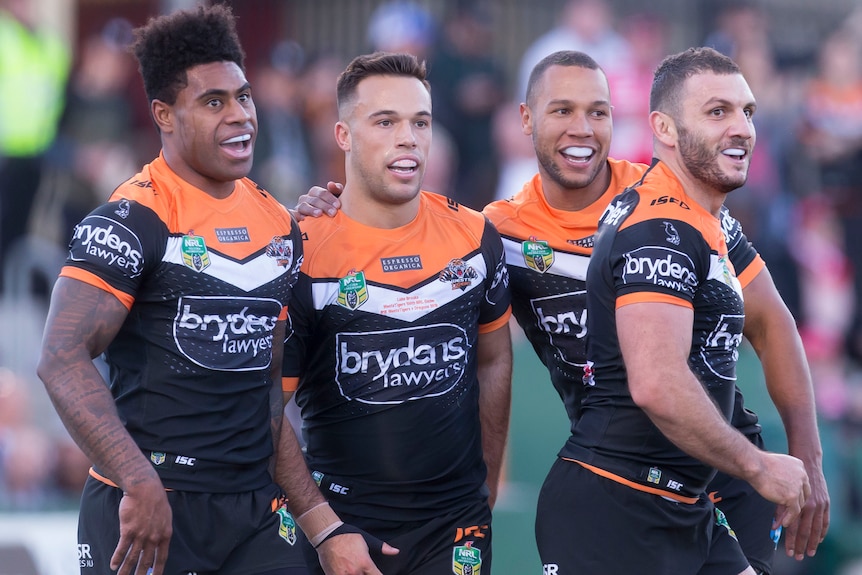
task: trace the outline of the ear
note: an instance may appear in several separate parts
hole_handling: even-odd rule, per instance
[[[351,149],[351,136],[349,126],[343,121],[338,121],[335,125],[334,131],[337,144],[340,149],[345,152],[349,152]]]
[[[521,103],[519,107],[521,118],[521,124],[522,132],[526,135],[531,135],[533,130],[532,129],[532,113],[529,107],[526,103]]]
[[[151,114],[160,132],[165,133],[172,133],[174,130],[174,117],[172,107],[160,100],[154,99],[151,103]]]
[[[649,124],[657,141],[668,147],[675,147],[678,137],[677,129],[674,119],[667,114],[659,111],[652,111],[649,116]]]

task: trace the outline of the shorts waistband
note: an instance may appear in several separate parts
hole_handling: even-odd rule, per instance
[[[695,496],[687,496],[648,486],[630,480],[598,467],[573,459],[562,457],[563,460],[579,464],[586,469],[598,475],[634,489],[683,503],[689,504],[693,504],[698,502],[700,498]]]

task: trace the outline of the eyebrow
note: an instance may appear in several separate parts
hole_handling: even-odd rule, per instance
[[[204,99],[209,97],[218,96],[226,96],[231,93],[229,90],[213,88],[214,89],[209,89],[201,93],[198,97],[198,99]],[[248,90],[251,88],[250,81],[245,83],[233,93],[240,93]]]
[[[380,110],[369,114],[369,118],[374,118],[382,116],[400,115],[398,111],[392,110]],[[417,113],[413,116],[431,117],[431,112],[429,111],[423,110]]]
[[[547,107],[563,105],[572,106],[576,105],[575,101],[568,99],[555,99],[551,100],[547,103]],[[587,104],[590,106],[609,106],[611,105],[609,100],[605,100],[595,100]]]

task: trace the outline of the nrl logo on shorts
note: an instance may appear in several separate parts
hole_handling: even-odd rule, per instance
[[[158,466],[165,462],[166,458],[166,454],[162,452],[152,452],[150,458],[153,464]]]
[[[535,236],[531,236],[527,241],[522,242],[522,253],[527,267],[544,274],[553,264],[554,260],[554,251],[548,246],[548,242],[538,240]]]
[[[183,236],[181,245],[182,257],[184,265],[197,272],[200,272],[207,268],[211,263],[205,242],[203,237],[194,235],[191,229],[188,234]]]
[[[474,268],[459,258],[450,260],[443,272],[442,270],[437,278],[442,282],[450,282],[452,285],[452,289],[460,289],[463,291],[470,286],[473,280],[478,278],[478,274]]]
[[[337,299],[337,303],[342,306],[351,310],[355,310],[368,300],[368,292],[364,272],[352,270],[344,277],[339,280],[339,291]]]
[[[480,575],[481,569],[481,550],[477,548],[472,547],[472,542],[468,541],[465,546],[456,546],[453,550],[453,562],[452,571],[457,575]]]
[[[297,542],[297,528],[296,523],[293,517],[286,507],[286,503],[284,503],[277,510],[280,520],[279,531],[279,535],[288,543],[292,546]]]
[[[278,266],[287,267],[292,263],[292,243],[287,236],[274,236],[271,240],[267,248],[266,253],[267,256],[275,259]]]

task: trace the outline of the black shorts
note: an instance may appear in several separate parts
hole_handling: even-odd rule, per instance
[[[771,536],[772,522],[775,516],[776,505],[762,497],[748,482],[719,472],[707,489],[710,496],[716,506],[724,512],[729,524],[735,533],[742,549],[750,564],[760,573],[771,574],[776,545]]]
[[[649,573],[653,575],[738,575],[749,565],[738,544],[726,528],[720,524],[713,505],[706,496],[691,504],[679,502],[638,490],[598,475],[576,463],[558,459],[551,468],[539,495],[536,522],[536,540],[545,575],[577,573],[581,575],[606,575],[612,573]]]
[[[340,509],[335,510],[345,522],[359,527],[400,550],[396,556],[373,557],[379,570],[386,575],[487,575],[491,573],[491,512],[486,502],[482,500],[458,510],[445,512],[430,520],[410,523],[384,521],[353,516]],[[306,540],[303,544],[310,573],[322,575],[316,552]]]
[[[173,517],[173,531],[164,575],[186,575],[191,572],[200,575],[254,575],[268,573],[283,575],[307,575],[301,548],[304,538],[289,513],[279,505],[280,489],[274,484],[252,492],[216,494],[176,491],[166,491]],[[119,539],[118,510],[123,491],[90,476],[87,480],[82,495],[78,529],[78,551],[81,575],[107,575],[113,573],[109,565]]]

